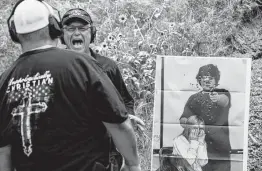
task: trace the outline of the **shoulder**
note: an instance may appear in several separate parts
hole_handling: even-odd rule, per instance
[[[113,60],[107,57],[97,54],[96,55],[95,57],[99,64],[100,63],[103,67],[103,68],[107,70],[110,69],[114,69],[118,68],[116,62]]]
[[[79,65],[83,67],[86,65],[88,65],[97,64],[96,60],[95,60],[90,56],[84,53],[77,52],[70,50],[65,49],[61,49],[57,48],[54,52],[53,50],[53,56],[58,59],[55,60],[59,60],[59,64],[62,65],[74,67],[77,65]]]
[[[194,94],[193,94],[189,97],[188,101],[190,101],[194,100],[194,99],[199,97],[203,94],[201,90],[200,92],[198,92]]]
[[[59,58],[63,58],[65,60],[81,60],[85,59],[89,61],[95,61],[92,57],[84,53],[82,53],[70,50],[64,49],[57,49],[56,53],[61,57]]]
[[[187,139],[184,137],[186,136],[180,135],[176,137],[176,139],[175,137],[173,141],[175,145],[176,144],[179,145],[182,144],[188,144],[189,143]]]
[[[189,141],[182,135],[180,135],[174,139],[173,142],[173,146],[179,153],[185,149],[187,149],[187,146],[188,148],[190,144]]]
[[[96,74],[94,73],[98,73],[102,72],[102,68],[101,67],[95,59],[88,55],[84,53],[81,53],[70,50],[62,49],[57,49],[51,51],[46,54],[48,56],[47,59],[42,59],[45,61],[40,63],[42,63],[44,68],[48,67],[53,74],[60,77],[67,78],[71,78],[71,77],[84,79],[87,78],[92,78],[90,77]]]

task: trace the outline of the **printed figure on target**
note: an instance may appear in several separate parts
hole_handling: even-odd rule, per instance
[[[206,136],[205,140],[207,141],[208,154],[210,159],[208,163],[204,168],[208,168],[205,170],[212,170],[217,169],[226,171],[228,170],[230,171],[230,152],[231,148],[229,139],[228,118],[229,113],[229,109],[231,105],[231,97],[229,91],[225,89],[220,89],[216,88],[218,85],[220,78],[220,72],[217,66],[211,64],[200,67],[199,71],[196,77],[198,84],[202,87],[201,91],[195,94],[191,95],[186,104],[184,108],[184,111],[180,119],[181,126],[184,128],[188,127],[188,119],[191,116],[196,115],[202,118],[207,126],[205,127],[205,132]],[[215,159],[214,163],[212,159],[217,158],[217,156],[225,158],[223,160],[218,163]],[[213,125],[209,127],[208,125]]]
[[[221,57],[187,57],[165,56],[158,56],[157,60],[156,77],[155,107],[154,109],[153,150],[152,171],[211,171],[230,171],[241,170],[247,166],[247,140],[248,120],[250,85],[251,61],[248,59],[237,59]],[[231,69],[233,65],[238,69],[233,70]]]

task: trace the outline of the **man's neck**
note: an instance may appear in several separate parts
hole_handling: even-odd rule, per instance
[[[55,47],[56,46],[55,42],[49,41],[45,41],[43,42],[28,42],[24,43],[20,46],[22,46],[22,51],[23,53],[34,50],[39,49],[44,49],[52,47]]]
[[[45,45],[34,49],[29,50],[31,51],[41,49],[45,49],[50,48],[55,46],[49,45]]]
[[[89,55],[90,57],[91,55],[91,53],[89,48],[85,50],[85,53]]]

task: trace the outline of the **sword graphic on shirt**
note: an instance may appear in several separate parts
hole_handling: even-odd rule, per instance
[[[14,107],[11,113],[14,120],[19,119],[17,126],[19,133],[20,131],[22,141],[23,149],[24,153],[29,157],[33,151],[33,144],[32,140],[33,132],[37,128],[32,124],[36,124],[37,120],[40,114],[46,111],[48,107],[48,103],[52,95],[50,89],[54,79],[50,79],[51,77],[48,70],[44,75],[37,74],[32,77],[28,77],[21,79],[17,80],[11,79],[10,86],[9,96],[9,103],[15,102],[19,102],[18,106]],[[26,83],[22,82],[26,79]],[[24,84],[27,87],[23,87]],[[27,82],[28,78],[30,81]],[[39,78],[41,79],[34,79]]]

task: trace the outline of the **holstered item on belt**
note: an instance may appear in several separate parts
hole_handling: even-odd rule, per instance
[[[123,158],[121,154],[115,150],[110,152],[110,157],[111,171],[120,171],[121,165],[122,167]]]
[[[102,164],[98,162],[94,162],[96,163],[93,165],[92,171],[108,171],[108,169]]]
[[[111,166],[111,167],[110,171],[120,171],[122,165],[123,159],[122,155],[118,152],[114,144],[111,135],[110,137],[110,142],[109,149],[110,147],[109,158],[109,162]]]

